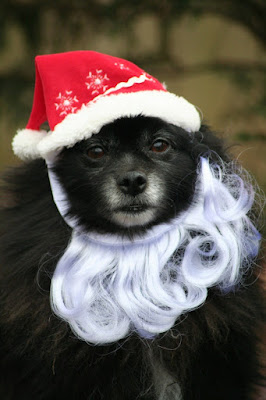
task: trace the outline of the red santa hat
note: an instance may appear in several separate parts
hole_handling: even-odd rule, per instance
[[[35,60],[36,74],[35,88],[32,111],[26,129],[18,131],[13,140],[13,149],[15,154],[23,160],[41,158],[48,159],[53,157],[65,147],[72,147],[79,141],[90,137],[99,132],[102,126],[113,121],[118,118],[141,115],[161,118],[168,122],[181,127],[190,132],[197,131],[200,127],[200,117],[195,107],[183,98],[169,92],[165,88],[159,81],[131,62],[111,56],[92,51],[75,51],[65,53],[37,56]],[[48,120],[50,131],[48,132],[40,129],[42,124]]]

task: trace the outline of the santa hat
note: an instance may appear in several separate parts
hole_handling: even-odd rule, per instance
[[[41,158],[47,159],[52,158],[65,147],[72,147],[79,141],[90,137],[99,132],[102,126],[113,121],[118,118],[141,115],[160,118],[181,127],[190,132],[197,131],[200,127],[200,117],[195,107],[183,98],[169,92],[165,88],[159,81],[131,62],[122,59],[92,51],[76,51],[64,53],[37,56],[35,60],[36,74],[35,88],[32,111],[26,129],[18,131],[13,140],[13,151],[23,160]],[[50,131],[48,132],[40,129],[42,124],[48,120]]]

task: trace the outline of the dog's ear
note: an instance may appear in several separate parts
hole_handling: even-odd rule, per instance
[[[206,156],[212,161],[216,162],[220,159],[226,162],[231,160],[225,147],[224,142],[221,137],[220,137],[207,126],[203,124],[199,131],[195,132],[192,141],[192,156],[197,162],[201,156]]]

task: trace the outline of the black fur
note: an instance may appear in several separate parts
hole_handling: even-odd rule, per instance
[[[68,243],[71,231],[59,214],[52,200],[45,163],[40,159],[20,166],[6,174],[5,205],[1,211],[0,264],[0,398],[4,400],[58,400],[105,399],[112,400],[159,399],[160,388],[171,375],[172,379],[161,400],[177,399],[176,381],[181,389],[183,400],[247,400],[253,398],[254,386],[260,382],[257,349],[258,343],[256,335],[263,317],[263,302],[255,268],[246,279],[244,285],[233,293],[222,295],[215,288],[209,291],[208,299],[202,307],[180,318],[175,328],[152,341],[144,340],[134,335],[116,344],[105,346],[91,346],[77,339],[66,324],[52,314],[49,302],[49,291],[50,279],[57,263]],[[77,215],[86,229],[132,236],[154,224],[166,221],[189,206],[193,193],[199,155],[210,153],[210,157],[221,157],[225,162],[229,159],[222,142],[204,126],[192,136],[183,130],[155,118],[138,117],[121,119],[103,128],[99,134],[62,152],[55,170],[71,201],[71,214]],[[144,227],[123,227],[109,219],[110,211],[105,199],[101,182],[132,168],[133,164],[145,172],[155,171],[167,184],[167,191],[154,220]],[[157,136],[168,141],[171,145],[166,152],[156,154],[150,151],[152,143]],[[103,147],[106,153],[104,157],[95,160],[88,157],[88,150],[92,145]],[[130,160],[124,154],[131,154]]]

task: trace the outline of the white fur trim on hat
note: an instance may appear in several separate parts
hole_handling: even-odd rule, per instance
[[[13,141],[13,149],[16,155],[23,159],[29,159],[42,158],[47,159],[52,158],[65,147],[72,147],[78,142],[85,139],[90,138],[93,134],[97,134],[104,125],[112,122],[116,119],[123,117],[127,117],[140,115],[161,118],[167,122],[172,123],[190,132],[194,132],[199,130],[201,123],[199,113],[193,105],[183,98],[168,92],[152,90],[154,91],[146,91],[116,94],[98,97],[97,101],[82,106],[78,112],[72,114],[68,114],[64,120],[55,126],[54,131],[46,132],[42,131],[40,132],[27,129],[18,132]]]
[[[15,154],[19,157],[24,160],[35,159],[40,158],[40,154],[38,148],[39,143],[47,136],[47,132],[43,130],[39,131],[30,129],[24,129],[20,130],[19,129],[12,142],[12,147]]]

